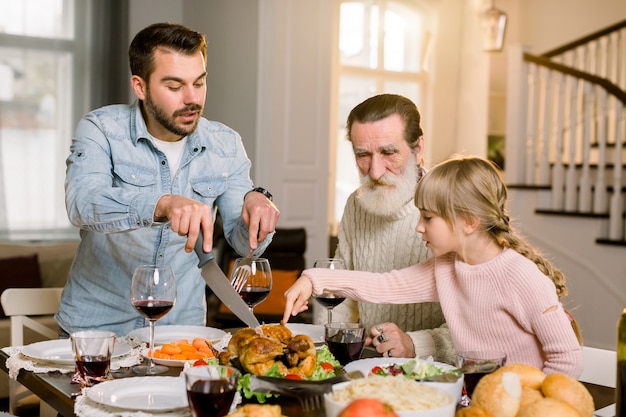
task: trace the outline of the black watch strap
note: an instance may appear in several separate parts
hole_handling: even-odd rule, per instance
[[[271,193],[265,189],[261,187],[256,187],[246,193],[246,195],[251,192],[258,192],[262,194],[271,201],[273,201],[273,197]],[[245,200],[245,195],[244,198]]]

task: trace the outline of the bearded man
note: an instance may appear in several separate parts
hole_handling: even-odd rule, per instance
[[[130,303],[131,277],[136,266],[146,264],[169,265],[174,271],[177,283],[177,302],[167,315],[160,319],[159,324],[206,325],[205,282],[202,278],[194,248],[198,237],[202,235],[204,252],[212,249],[214,212],[218,208],[223,219],[224,233],[230,245],[241,255],[248,254],[258,258],[270,243],[280,214],[271,200],[271,194],[262,188],[254,188],[250,176],[251,163],[246,154],[240,135],[225,125],[202,117],[206,94],[206,69],[207,43],[204,35],[181,25],[157,22],[141,30],[133,39],[128,51],[131,71],[130,85],[138,100],[129,105],[111,105],[94,110],[83,117],[76,128],[67,162],[65,187],[67,212],[71,223],[80,229],[81,240],[62,295],[60,308],[55,317],[62,337],[79,330],[92,329],[110,330],[121,336],[148,324]]]
[[[410,266],[426,259],[431,256],[416,228],[421,215],[413,202],[416,186],[423,173],[424,138],[420,123],[420,114],[415,104],[406,97],[392,94],[383,94],[369,98],[356,106],[350,113],[347,120],[347,138],[351,141],[362,184],[348,198],[339,228],[338,246],[334,257],[344,259],[347,269],[375,272],[385,272]],[[456,359],[451,337],[439,303],[426,303],[402,305],[376,304],[346,300],[333,310],[333,321],[359,321],[371,332],[366,342],[374,346],[378,352],[386,356],[405,357],[432,357],[438,361],[455,364]]]

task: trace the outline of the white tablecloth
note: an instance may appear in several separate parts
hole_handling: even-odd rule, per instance
[[[47,373],[57,371],[63,373],[73,372],[75,368],[74,364],[70,365],[54,364],[56,363],[35,360],[22,354],[23,345],[18,347],[6,347],[1,349],[9,355],[9,357],[6,362],[10,378],[16,379],[19,372],[22,369],[36,373]],[[139,364],[142,360],[142,352],[147,349],[146,343],[138,343],[126,338],[122,338],[128,340],[132,347],[131,351],[127,354],[111,360],[110,370],[114,370]]]

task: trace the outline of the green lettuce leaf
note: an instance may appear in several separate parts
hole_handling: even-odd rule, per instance
[[[316,367],[314,372],[310,379],[311,380],[322,380],[330,378],[336,376],[336,371],[341,369],[341,365],[332,354],[329,350],[327,345],[323,345],[318,351],[316,355]],[[323,365],[325,363],[329,363],[334,368],[330,370],[325,369]]]
[[[419,379],[442,374],[443,370],[437,366],[430,362],[422,360],[410,360],[398,366],[403,370],[404,375],[412,379]]]
[[[262,393],[254,392],[250,390],[250,374],[246,373],[239,378],[238,385],[238,389],[246,399],[250,399],[254,397],[256,401],[262,404],[266,402],[267,398],[278,397],[277,394],[266,393]],[[285,376],[279,372],[277,364],[274,364],[268,371],[264,376],[281,377]]]

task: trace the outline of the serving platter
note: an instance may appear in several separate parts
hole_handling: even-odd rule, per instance
[[[216,328],[201,326],[171,325],[157,325],[155,328],[155,346],[166,344],[178,340],[185,339],[190,342],[195,338],[204,338],[214,342],[220,339],[226,335],[224,331]],[[135,329],[128,334],[129,337],[138,339],[143,342],[149,343],[149,327],[143,327],[145,328]]]
[[[22,347],[22,354],[37,361],[62,365],[75,365],[75,358],[72,349],[70,339],[56,339],[33,343]],[[112,358],[120,357],[130,352],[132,348],[128,341],[117,339],[112,356]]]
[[[293,335],[305,335],[310,336],[314,343],[324,343],[324,325],[318,325],[302,323],[288,323],[284,325],[289,329],[290,329]]]
[[[128,410],[145,411],[158,411],[163,412],[188,407],[185,385],[183,377],[173,377],[152,376],[148,377],[133,377],[117,379],[99,384],[85,390],[85,395],[91,400],[99,404]]]

